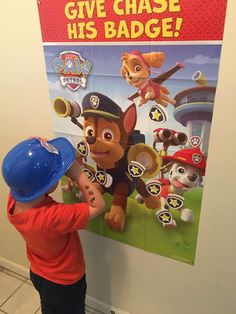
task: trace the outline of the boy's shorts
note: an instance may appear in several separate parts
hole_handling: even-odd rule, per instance
[[[85,274],[77,283],[70,285],[63,285],[52,282],[46,279],[41,277],[30,271],[30,277],[33,284],[40,296],[42,310],[42,314],[85,314],[85,300],[87,287]]]

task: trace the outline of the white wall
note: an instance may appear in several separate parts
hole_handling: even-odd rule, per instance
[[[82,236],[86,255],[89,290],[89,295],[133,314],[236,314],[235,290],[236,273],[235,230],[236,217],[235,166],[236,106],[235,102],[236,82],[235,76],[236,70],[235,54],[236,46],[236,0],[228,0],[228,9],[215,108],[211,137],[209,155],[197,249],[196,265],[192,266],[133,248],[85,231]],[[41,135],[49,138],[53,137],[48,91],[36,1],[28,0],[7,0],[0,3],[0,21],[1,43],[0,56],[1,64],[0,79],[1,101],[1,117],[0,130],[1,146],[0,155],[1,159],[8,150],[19,141],[31,135]],[[28,265],[24,255],[24,243],[8,223],[4,212],[7,195],[7,189],[1,177],[0,203],[1,207],[0,218],[0,256],[24,266]]]

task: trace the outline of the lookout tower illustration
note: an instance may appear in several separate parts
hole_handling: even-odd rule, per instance
[[[199,147],[205,156],[207,155],[209,142],[210,131],[214,104],[216,87],[212,86],[208,86],[208,81],[204,75],[201,71],[197,71],[192,75],[192,80],[198,84],[198,86],[184,90],[179,93],[175,96],[176,103],[175,107],[176,107],[173,114],[175,119],[180,123],[187,128],[188,141],[184,147],[192,147],[192,139],[197,138],[200,140]]]

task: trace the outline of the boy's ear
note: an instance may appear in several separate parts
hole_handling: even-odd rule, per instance
[[[133,103],[132,105],[128,107],[126,111],[124,112],[123,117],[123,126],[125,131],[128,135],[132,133],[135,127],[137,119],[137,112],[135,104]]]

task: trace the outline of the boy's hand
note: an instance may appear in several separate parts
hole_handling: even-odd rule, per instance
[[[65,174],[67,176],[73,181],[77,183],[79,191],[81,192],[83,196],[84,202],[88,203],[90,210],[90,219],[100,214],[104,211],[105,205],[105,203],[101,194],[97,189],[93,183],[89,180],[88,176],[84,173],[83,174],[82,167],[83,164],[82,159],[85,157],[77,156],[71,166]]]

